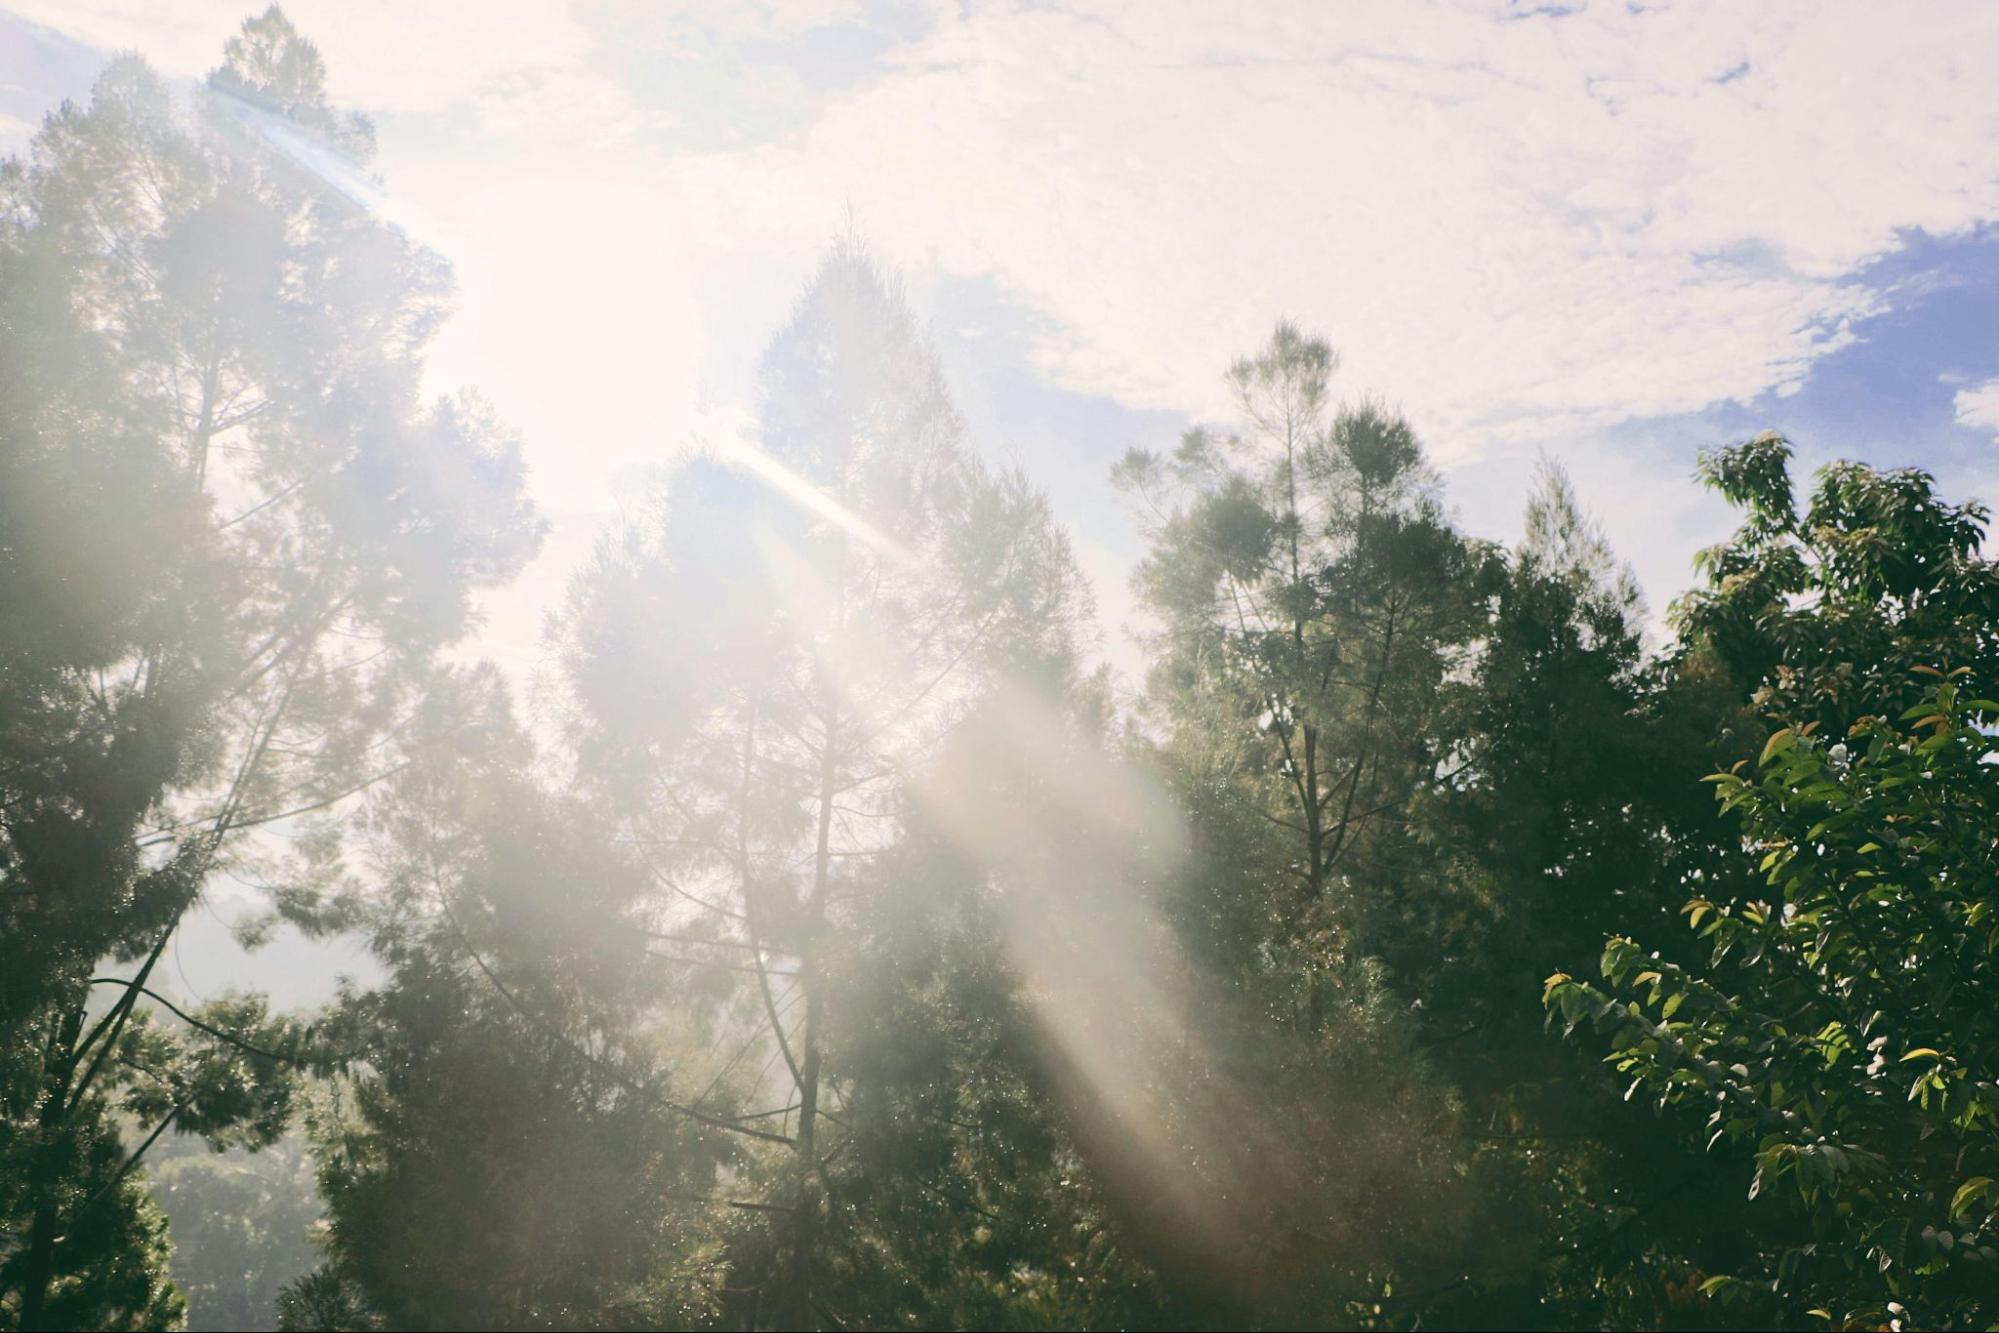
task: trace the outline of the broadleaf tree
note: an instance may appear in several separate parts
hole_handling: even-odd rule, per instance
[[[1568,1029],[1591,1025],[1609,1036],[1612,1063],[1665,1112],[1705,1106],[1704,1141],[1734,1161],[1760,1215],[1759,1242],[1706,1278],[1706,1290],[1726,1301],[1777,1300],[1782,1318],[1952,1326],[1990,1321],[1992,1101],[1995,1050],[1978,991],[1991,959],[1989,874],[1994,704],[1977,694],[1990,664],[1995,566],[1979,552],[1985,511],[1942,501],[1927,474],[1841,462],[1823,470],[1805,513],[1792,499],[1787,442],[1766,435],[1706,459],[1709,480],[1748,514],[1735,538],[1703,558],[1709,578],[1678,609],[1688,657],[1713,657],[1768,721],[1761,753],[1713,776],[1722,808],[1740,821],[1739,874],[1693,881],[1685,911],[1705,958],[1615,935],[1604,950],[1602,988],[1561,971],[1549,980],[1544,1002]]]

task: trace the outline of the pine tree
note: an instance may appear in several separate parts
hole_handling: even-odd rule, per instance
[[[732,1246],[742,1323],[806,1328],[842,1318],[866,1244],[902,1245],[914,1238],[865,1231],[857,1179],[833,1163],[865,1156],[897,1111],[880,1102],[889,1085],[864,1088],[868,1039],[846,1012],[871,969],[900,965],[879,928],[881,902],[900,886],[890,867],[908,826],[910,781],[977,703],[1003,686],[1061,687],[1074,665],[1068,630],[1079,609],[1078,579],[1044,505],[1016,479],[993,475],[972,454],[937,367],[900,296],[854,241],[836,244],[764,360],[759,441],[679,468],[648,524],[609,543],[577,585],[560,636],[576,708],[574,740],[582,766],[653,865],[659,893],[650,928],[686,947],[689,968],[717,982],[712,1019],[720,1048],[735,1053],[716,1073],[717,1087],[771,1108],[751,1161],[769,1207]]]
[[[433,652],[466,625],[469,589],[514,571],[536,540],[515,443],[475,401],[425,403],[420,394],[423,347],[449,305],[444,266],[325,181],[298,143],[334,158],[368,149],[365,125],[326,106],[316,54],[275,8],[249,23],[190,110],[134,56],[108,65],[87,108],[66,105],[49,117],[28,158],[0,172],[0,374],[5,380],[0,417],[0,707],[0,947],[11,961],[0,983],[0,1152],[7,1160],[6,1225],[29,1239],[0,1262],[0,1310],[21,1327],[157,1321],[169,1296],[113,1294],[101,1245],[145,1247],[133,1169],[106,1117],[115,1095],[157,1135],[170,1127],[219,1136],[245,1116],[265,1132],[301,1046],[252,1001],[196,1018],[186,1050],[139,1016],[156,964],[206,880],[224,866],[266,878],[278,909],[309,917],[335,876],[333,809],[394,766],[395,741]],[[102,1021],[84,1021],[94,967],[108,955],[133,961]],[[234,1038],[256,1096],[207,1078]]]
[[[386,975],[381,985],[344,994],[323,1029],[358,1061],[315,1130],[320,1183],[327,1202],[326,1263],[287,1290],[280,1304],[287,1327],[617,1328],[694,1326],[714,1312],[717,1174],[729,1161],[723,1134],[681,1111],[676,1067],[689,1036],[661,982],[667,956],[630,923],[652,887],[641,863],[584,801],[537,784],[530,745],[508,716],[503,682],[488,668],[432,693],[435,741],[371,796],[358,822],[375,874],[359,923]]]
[[[1420,1050],[1421,1027],[1379,957],[1395,948],[1433,867],[1411,809],[1436,789],[1448,758],[1440,748],[1449,679],[1482,635],[1498,571],[1492,552],[1458,534],[1442,514],[1411,427],[1375,405],[1336,407],[1330,387],[1337,360],[1325,343],[1280,324],[1266,348],[1230,368],[1241,431],[1192,430],[1170,459],[1132,452],[1115,473],[1150,518],[1152,543],[1135,582],[1160,621],[1144,706],[1159,735],[1159,761],[1185,809],[1195,845],[1169,896],[1180,937],[1223,996],[1229,1058],[1202,1072],[1220,1098],[1245,1085],[1260,1089],[1252,1120],[1297,1126],[1287,1143],[1266,1135],[1248,1165],[1262,1212],[1252,1228],[1261,1253],[1232,1261],[1235,1318],[1344,1319],[1390,1286],[1412,1301],[1463,1278],[1447,1256],[1466,1204],[1444,1183],[1456,1172],[1455,1101]]]

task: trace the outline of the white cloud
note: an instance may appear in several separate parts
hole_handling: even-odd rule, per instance
[[[945,25],[900,53],[895,67],[788,143],[672,164],[668,182],[703,202],[715,244],[785,252],[815,245],[846,200],[888,252],[999,279],[1021,302],[1055,317],[1038,355],[1060,383],[1139,405],[1217,410],[1216,371],[1283,313],[1328,333],[1348,352],[1349,380],[1406,403],[1446,459],[1504,440],[1678,411],[1794,386],[1879,298],[1846,278],[1912,227],[1949,234],[1999,214],[1999,7],[1933,5],[1917,13],[1865,4],[1625,7],[1508,21],[1493,5],[1396,3],[1233,10],[1208,4],[1095,4],[1089,14],[1000,8]]]
[[[667,122],[664,115],[641,104],[628,89],[580,65],[559,65],[509,71],[498,75],[473,92],[470,100],[483,129],[515,147],[527,145],[560,153],[613,151],[628,147]]]
[[[1957,391],[1953,400],[1956,421],[1960,425],[1971,429],[1991,432],[1999,443],[1999,379],[1994,379],[1977,386]]]
[[[930,14],[928,35],[902,45],[799,132],[757,148],[671,156],[647,145],[672,92],[617,81],[593,65],[593,36],[666,52],[710,42],[778,42],[863,19],[853,0],[774,0],[721,12],[689,5],[576,12],[557,0],[412,5],[296,0],[287,10],[325,48],[339,98],[372,110],[468,107],[499,141],[476,150],[497,175],[504,141],[540,156],[589,148],[713,250],[798,266],[848,210],[894,259],[994,281],[1047,324],[1035,355],[1056,382],[1139,406],[1218,412],[1217,370],[1283,314],[1328,333],[1346,352],[1348,382],[1406,405],[1446,461],[1504,443],[1791,390],[1884,299],[1849,279],[1909,228],[1955,233],[1999,213],[1999,7],[1935,3],[1915,12],[1864,3],[1610,5],[1558,17],[1473,0],[1258,6],[1249,16],[1196,0],[1091,0],[1070,11],[1004,5]],[[205,69],[240,16],[242,0],[22,0],[21,11],[98,45],[140,45],[168,68]],[[409,167],[458,151],[432,137],[403,159],[398,185],[422,193]]]
[[[598,9],[603,18],[641,42],[682,39],[696,33],[704,41],[739,42],[746,41],[779,42],[794,39],[817,29],[853,25],[866,20],[864,0],[733,0],[725,5],[700,0],[599,0]]]

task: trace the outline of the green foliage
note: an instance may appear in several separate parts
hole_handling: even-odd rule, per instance
[[[679,1002],[717,1058],[702,1111],[739,1107],[763,1118],[735,1123],[742,1170],[733,1183],[725,1322],[756,1327],[881,1319],[915,1326],[1118,1319],[1146,1278],[1123,1259],[1075,1146],[1041,1100],[1048,1081],[994,902],[986,805],[966,800],[1026,738],[1101,730],[1099,686],[1079,673],[1074,635],[1088,598],[1045,501],[1019,475],[986,469],[969,449],[936,363],[899,293],[856,242],[837,243],[766,354],[759,439],[678,468],[645,523],[607,544],[577,584],[560,630],[579,774],[646,859],[654,890],[637,923],[673,943]],[[1010,732],[979,726],[1003,715]]]
[[[0,167],[0,639],[0,1069],[0,1159],[13,1183],[0,1210],[0,1325],[41,1327],[99,1306],[168,1321],[158,1217],[133,1189],[140,1156],[167,1131],[262,1144],[280,1132],[299,1069],[328,1064],[300,1029],[243,997],[182,1016],[191,1036],[147,1019],[154,968],[210,875],[228,868],[271,884],[274,908],[313,925],[340,882],[338,805],[389,768],[435,651],[462,632],[474,587],[511,576],[535,545],[539,527],[522,496],[518,444],[475,402],[426,403],[420,391],[425,345],[447,305],[448,277],[441,263],[300,164],[286,145],[313,139],[336,154],[365,150],[365,125],[328,107],[318,57],[275,9],[247,24],[208,88],[186,102],[133,55],[108,63],[87,106],[63,105],[48,118],[26,158]],[[119,1104],[140,1118],[137,1150],[121,1154],[109,1114]],[[108,1015],[87,1009],[101,970],[115,973]],[[135,1296],[132,1275],[148,1270],[164,1295]],[[109,1151],[108,1175],[82,1169]]]
[[[390,974],[379,988],[346,993],[327,1024],[363,1061],[315,1132],[327,1212],[326,1265],[287,1289],[280,1305],[288,1327],[682,1328],[712,1308],[715,1258],[706,1247],[706,1200],[727,1155],[675,1109],[670,1072],[656,1053],[658,968],[622,915],[646,881],[579,804],[540,792],[513,771],[525,748],[497,715],[481,723],[486,745],[450,744],[424,754],[372,799],[368,822],[381,881],[363,916],[373,950]],[[492,695],[472,689],[467,706],[498,710]]]
[[[1191,432],[1171,460],[1130,455],[1116,475],[1153,517],[1153,542],[1135,583],[1161,620],[1145,707],[1162,735],[1157,761],[1194,832],[1190,859],[1163,877],[1161,902],[1198,969],[1194,990],[1214,989],[1207,1027],[1223,1054],[1176,1070],[1194,1100],[1222,1106],[1240,1087],[1258,1088],[1258,1111],[1240,1111],[1246,1159],[1211,1163],[1217,1179],[1245,1172],[1224,1195],[1260,1201],[1239,1224],[1245,1247],[1230,1258],[1227,1299],[1206,1292],[1209,1319],[1348,1320],[1393,1289],[1384,1319],[1418,1318],[1464,1278],[1451,1241],[1470,1218],[1450,1180],[1462,1171],[1456,1100],[1421,1050],[1423,1024],[1382,955],[1438,955],[1437,913],[1415,887],[1438,870],[1436,850],[1411,817],[1438,792],[1454,673],[1471,661],[1504,573],[1495,552],[1458,534],[1443,514],[1409,425],[1370,404],[1335,409],[1328,384],[1336,360],[1325,344],[1280,325],[1265,350],[1231,370],[1244,433]],[[1166,1250],[1168,1272],[1192,1267]]]
[[[137,1176],[125,1168],[129,1156],[102,1101],[95,1099],[61,1122],[24,1128],[10,1127],[0,1145],[0,1208],[9,1219],[31,1219],[46,1207],[66,1221],[62,1242],[38,1253],[31,1233],[23,1244],[17,1231],[0,1261],[0,1328],[62,1328],[136,1331],[179,1327],[186,1304],[168,1277],[169,1244],[166,1219]],[[40,1307],[25,1310],[22,1296],[32,1282],[44,1284]]]
[[[1431,747],[1448,677],[1478,636],[1500,572],[1493,552],[1458,535],[1443,516],[1409,426],[1370,404],[1332,411],[1328,381],[1336,360],[1326,345],[1280,325],[1266,350],[1231,370],[1245,433],[1191,432],[1171,461],[1131,454],[1116,475],[1154,520],[1153,544],[1134,582],[1166,626],[1156,641],[1147,697],[1198,828],[1211,832],[1226,875],[1194,877],[1187,913],[1204,918],[1202,944],[1229,949],[1231,968],[1275,947],[1304,969],[1339,966],[1352,952],[1336,936],[1368,933],[1392,904],[1378,886],[1411,851],[1400,817],[1415,792],[1431,780],[1439,757]],[[1242,893],[1251,874],[1264,878],[1253,899]],[[1240,815],[1268,825],[1232,827]]]
[[[1979,997],[1995,983],[1994,852],[1990,833],[1999,791],[1993,744],[1977,723],[1995,704],[1967,697],[1972,677],[1960,667],[1897,720],[1866,717],[1837,742],[1786,728],[1772,734],[1754,778],[1731,772],[1714,778],[1723,808],[1737,810],[1768,893],[1750,901],[1689,903],[1688,923],[1713,949],[1702,972],[1652,957],[1630,939],[1613,939],[1601,964],[1610,994],[1559,974],[1548,983],[1547,1003],[1572,1028],[1588,1020],[1609,1034],[1616,1065],[1661,1103],[1707,1106],[1710,1138],[1754,1151],[1749,1193],[1799,1214],[1803,1233],[1712,1285],[1725,1294],[1734,1282],[1767,1281],[1791,1300],[1828,1309],[1841,1322],[1899,1319],[1918,1325],[1963,1326],[1988,1322],[1999,1243],[1991,1180],[1999,1161],[1999,1030]]]
[[[1949,504],[1936,495],[1931,477],[1915,468],[1882,471],[1851,461],[1824,468],[1803,514],[1797,512],[1788,475],[1789,443],[1768,435],[1704,457],[1703,470],[1712,485],[1748,513],[1735,537],[1698,558],[1707,581],[1676,604],[1675,618],[1687,648],[1712,651],[1764,713],[1838,733],[1869,712],[1893,716],[1916,701],[1921,681],[1915,669],[1945,662],[1970,668],[1983,680],[1999,671],[1999,567],[1979,551],[1988,514],[1979,503]]]
[[[1476,656],[1449,686],[1432,742],[1442,777],[1409,807],[1422,849],[1397,882],[1393,913],[1373,937],[1402,992],[1419,1000],[1428,1056],[1467,1102],[1468,1209],[1505,1233],[1433,1320],[1491,1320],[1547,1327],[1691,1326],[1705,1317],[1691,1275],[1742,1239],[1740,1210],[1713,1198],[1729,1186],[1718,1165],[1630,1120],[1617,1084],[1545,1033],[1537,1007],[1523,1003],[1552,965],[1581,970],[1597,956],[1607,933],[1670,927],[1688,875],[1701,872],[1730,836],[1689,774],[1712,768],[1718,757],[1713,698],[1667,677],[1643,653],[1636,587],[1559,472],[1547,468],[1528,502],[1523,543],[1509,554]]]
[[[1758,1230],[1750,1252],[1719,1264],[1705,1289],[1731,1301],[1774,1292],[1787,1319],[1817,1308],[1840,1320],[1949,1324],[1990,1318],[1975,1183],[1993,1150],[1986,1096],[1995,1055],[1976,995],[1990,954],[1978,867],[1988,860],[1992,768],[1986,761],[1990,704],[1968,696],[1989,665],[1994,567],[1977,552],[1984,511],[1939,501],[1927,476],[1845,463],[1826,468],[1802,517],[1791,502],[1786,443],[1769,435],[1707,460],[1712,482],[1750,512],[1733,542],[1703,557],[1709,583],[1680,602],[1683,669],[1711,659],[1779,725],[1745,774],[1746,758],[1715,778],[1722,810],[1741,820],[1742,840],[1688,875],[1686,915],[1703,948],[1660,956],[1619,933],[1601,959],[1608,993],[1557,972],[1545,1002],[1571,1029],[1587,1019],[1612,1035],[1613,1061],[1661,1106],[1709,1105],[1708,1147],[1752,1154]]]

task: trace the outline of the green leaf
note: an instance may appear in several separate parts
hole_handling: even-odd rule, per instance
[[[1768,765],[1774,756],[1783,749],[1795,743],[1796,737],[1790,728],[1786,727],[1775,732],[1768,738],[1759,758],[1759,766]]]

